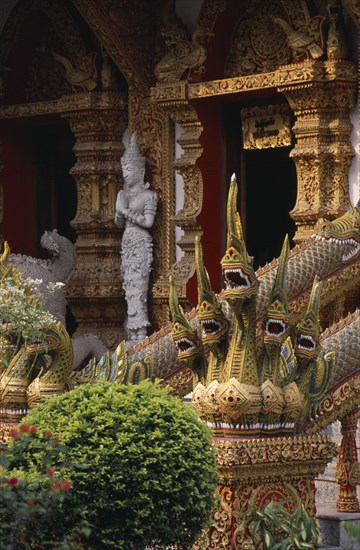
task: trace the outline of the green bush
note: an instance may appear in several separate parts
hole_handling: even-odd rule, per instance
[[[73,519],[84,517],[92,526],[92,533],[87,548],[142,549],[148,547],[165,547],[174,545],[178,548],[189,548],[209,522],[216,482],[216,465],[210,430],[199,420],[193,410],[178,399],[170,396],[156,384],[147,381],[135,386],[120,386],[105,382],[82,386],[62,396],[50,399],[37,407],[26,419],[27,423],[50,429],[68,449],[67,458],[74,464],[82,464],[83,468],[63,467],[61,475],[72,482],[71,500],[64,503]],[[37,448],[23,454],[23,460],[37,469],[43,460],[43,452]]]

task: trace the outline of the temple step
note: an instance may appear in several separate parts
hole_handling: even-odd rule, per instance
[[[360,513],[339,513],[331,509],[326,507],[318,509],[317,514],[318,523],[322,538],[322,543],[319,547],[319,550],[360,550],[360,543],[346,531],[343,525],[343,522],[348,522],[359,527],[360,529]]]

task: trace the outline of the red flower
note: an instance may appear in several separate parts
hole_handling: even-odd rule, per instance
[[[55,469],[52,467],[48,467],[47,470],[47,474],[49,477],[53,477],[55,472]]]
[[[38,430],[36,426],[30,426],[29,433],[32,434],[36,434]]]
[[[33,499],[30,499],[26,500],[26,502],[29,506],[33,506],[34,505],[34,501]]]
[[[13,487],[17,486],[20,482],[20,480],[18,478],[14,477],[10,478],[3,478],[4,482],[8,484]]]
[[[30,429],[30,426],[25,424],[21,424],[23,425],[20,425],[19,430],[21,433],[28,433]]]
[[[19,436],[19,431],[15,429],[11,429],[9,432],[9,437],[11,437],[15,439]]]
[[[49,430],[45,430],[44,432],[44,436],[46,439],[50,439],[52,435],[52,432]]]
[[[69,482],[65,480],[61,480],[51,486],[51,489],[54,491],[62,490],[66,492],[70,490],[72,488],[72,484]]]

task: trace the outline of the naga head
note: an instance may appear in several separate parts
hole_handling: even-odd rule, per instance
[[[192,363],[195,358],[202,352],[202,344],[197,334],[196,329],[192,328],[185,316],[182,308],[179,303],[177,290],[172,278],[170,276],[170,295],[169,302],[173,325],[172,330],[172,337],[178,351],[178,359],[187,363]]]
[[[307,311],[302,321],[296,326],[296,346],[295,351],[297,359],[307,361],[314,358],[319,354],[320,348],[320,344],[321,328],[318,320],[320,297],[322,283],[319,281],[318,277],[315,277],[308,305]]]
[[[198,319],[202,332],[202,342],[210,346],[214,344],[218,344],[228,331],[228,322],[212,289],[208,273],[203,262],[203,257],[200,239],[196,236],[195,247],[195,252],[196,266],[198,285],[198,303],[197,307]]]
[[[28,341],[26,347],[28,354],[37,354],[46,353],[65,347],[63,346],[71,340],[64,326],[61,322],[57,322],[47,327],[44,327],[43,332],[44,333],[42,337],[38,339],[34,338],[34,339]]]
[[[338,218],[332,221],[329,221],[321,218],[315,225],[313,237],[322,240],[331,240],[344,247],[344,251],[342,259],[343,263],[347,263],[354,260],[360,256],[360,200],[355,207],[351,206],[345,214]]]
[[[289,243],[288,236],[286,235],[280,256],[278,268],[273,287],[267,311],[265,322],[264,341],[265,345],[272,345],[279,346],[283,344],[288,335],[289,327],[289,312],[288,301],[285,293],[287,260],[289,253]]]
[[[223,292],[224,297],[232,305],[241,303],[247,299],[255,297],[257,292],[258,284],[253,266],[252,260],[248,255],[243,237],[240,216],[236,209],[237,197],[237,184],[234,173],[231,180],[228,198],[227,211],[227,249],[221,261],[222,269],[226,286]]]

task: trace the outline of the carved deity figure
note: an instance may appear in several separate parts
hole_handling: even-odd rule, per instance
[[[147,302],[149,283],[149,278],[153,257],[153,248],[152,237],[149,231],[153,224],[157,206],[157,193],[149,189],[149,183],[144,181],[145,171],[145,158],[141,154],[138,147],[136,134],[133,134],[129,144],[121,160],[124,184],[123,190],[118,193],[116,202],[115,223],[121,230],[125,225],[121,248],[121,263],[120,267],[127,306],[127,317],[125,326],[128,338],[128,346],[131,346],[145,339],[149,323]]]

